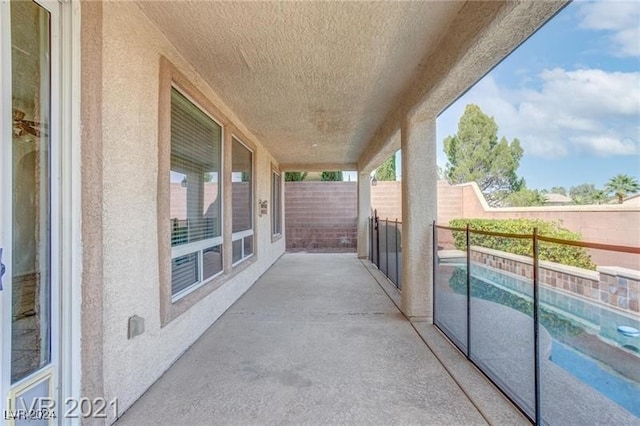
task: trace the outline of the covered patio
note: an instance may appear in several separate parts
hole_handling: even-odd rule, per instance
[[[0,241],[6,273],[0,300],[0,398],[12,407],[55,406],[58,412],[51,424],[75,425],[146,424],[349,423],[514,424],[528,422],[434,327],[433,221],[437,218],[437,116],[568,3],[564,1],[285,2],[14,0],[0,2],[1,157],[0,184],[4,195],[0,218]],[[357,180],[357,254],[321,255],[286,254],[285,181],[287,172],[355,171]],[[399,147],[402,151],[402,225],[399,293],[369,262],[372,172]],[[25,409],[0,421],[10,426],[31,414]],[[20,314],[37,319],[26,334]],[[63,415],[68,401],[81,411]]]
[[[375,267],[351,254],[285,254],[215,323],[182,356],[118,421],[118,425],[164,424],[175,422],[192,424],[529,424],[526,419],[430,325],[424,323],[415,328],[401,313],[393,301],[399,294]],[[446,359],[447,370],[438,359]]]

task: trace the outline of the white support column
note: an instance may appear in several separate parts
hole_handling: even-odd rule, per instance
[[[357,250],[359,258],[367,258],[369,255],[369,235],[370,231],[369,222],[369,217],[371,213],[371,185],[368,173],[358,173],[358,215],[357,238]]]
[[[432,232],[431,225],[437,214],[437,174],[436,151],[436,127],[435,118],[425,118],[421,117],[406,121],[401,130],[402,168],[402,284],[401,310],[410,320],[432,322],[432,282],[433,278],[432,261]]]

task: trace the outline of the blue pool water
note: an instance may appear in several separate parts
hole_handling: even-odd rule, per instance
[[[635,353],[640,345],[640,337],[626,337],[617,331],[619,324],[640,328],[640,319],[621,314],[601,305],[591,303],[547,287],[540,287],[540,295],[541,307],[558,320],[546,320],[544,325],[553,337],[551,361],[608,398],[640,418],[640,384],[617,373],[607,366],[557,340],[567,332],[571,333],[571,328],[580,329],[589,334],[596,333],[605,342],[622,350],[630,350]],[[476,280],[472,287],[472,297],[479,297],[509,306],[514,303],[511,307],[531,316],[531,312],[521,304],[516,303],[518,298],[532,302],[532,283],[501,271],[486,268],[475,264],[472,270],[472,277]],[[507,296],[494,300],[500,293]],[[640,369],[640,359],[637,364]]]
[[[640,418],[640,385],[632,381],[626,379],[614,373],[605,370],[601,364],[565,345],[559,342],[554,340],[552,344],[551,360],[583,382],[587,384],[610,399]]]

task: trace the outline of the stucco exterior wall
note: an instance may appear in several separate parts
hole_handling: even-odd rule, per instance
[[[285,250],[285,238],[271,242],[270,215],[255,216],[256,254],[250,264],[185,312],[161,328],[159,290],[157,205],[159,198],[170,194],[159,194],[157,190],[158,156],[158,101],[160,57],[164,56],[172,63],[256,145],[255,160],[256,193],[253,200],[271,199],[271,169],[273,158],[206,84],[134,3],[126,2],[104,2],[102,13],[103,56],[102,61],[102,103],[103,141],[102,158],[103,258],[103,351],[102,362],[104,395],[107,400],[118,398],[120,411],[126,410],[232,303],[236,301]],[[133,314],[144,318],[146,330],[143,334],[132,339],[127,338],[128,320]]]

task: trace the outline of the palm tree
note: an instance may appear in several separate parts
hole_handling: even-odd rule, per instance
[[[618,174],[609,180],[606,185],[607,190],[614,193],[618,199],[618,203],[622,204],[623,200],[627,194],[633,194],[640,191],[640,184],[636,178],[629,176],[625,174]]]
[[[601,190],[597,190],[591,195],[591,199],[593,203],[598,204],[602,204],[607,200],[608,196],[608,195],[607,191]]]

